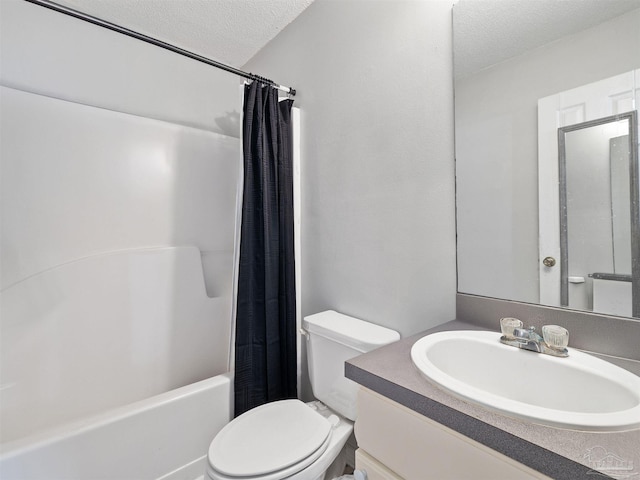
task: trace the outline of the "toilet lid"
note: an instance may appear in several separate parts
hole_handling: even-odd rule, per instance
[[[331,425],[327,419],[298,400],[282,400],[257,407],[239,416],[224,427],[213,440],[209,449],[209,462],[216,471],[230,477],[246,477],[259,476],[278,471],[299,463],[326,445],[331,432]]]

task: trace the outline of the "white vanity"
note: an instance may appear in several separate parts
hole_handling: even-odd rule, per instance
[[[489,410],[471,402],[464,401],[427,381],[411,361],[410,351],[415,342],[429,333],[440,331],[480,329],[470,323],[453,321],[438,327],[353,359],[346,363],[346,376],[363,386],[359,396],[359,413],[355,428],[359,449],[356,453],[356,467],[366,470],[369,480],[386,479],[422,480],[432,478],[442,479],[479,478],[501,479],[534,478],[574,479],[612,473],[613,463],[618,473],[626,469],[630,474],[640,471],[640,429],[614,432],[597,432],[579,431],[542,425]]]
[[[457,480],[466,478],[481,479],[547,479],[550,478],[498,452],[369,389],[361,388],[358,399],[359,413],[355,428],[359,448],[356,452],[356,468],[366,470],[368,480],[436,479],[443,480]]]

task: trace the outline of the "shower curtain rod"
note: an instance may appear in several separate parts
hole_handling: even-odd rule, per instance
[[[295,96],[296,90],[292,88],[277,84],[271,80],[254,74],[243,71],[189,51],[129,29],[109,22],[48,0],[24,0],[26,1],[79,19],[110,30],[123,34],[192,59],[226,71],[245,78],[257,81],[289,94]]]

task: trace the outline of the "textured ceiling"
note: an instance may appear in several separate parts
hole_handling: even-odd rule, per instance
[[[212,59],[240,68],[263,47],[310,5],[314,0],[53,0],[59,3],[161,40]],[[461,77],[514,56],[615,17],[640,6],[640,0],[458,0],[451,0],[454,5],[454,58],[456,77]]]
[[[55,2],[169,43],[201,55],[238,68],[242,66],[314,1],[312,0],[54,0]]]
[[[454,5],[454,61],[456,77],[461,77],[520,54],[530,49],[544,45],[565,36],[593,26],[640,7],[640,0],[461,0]]]

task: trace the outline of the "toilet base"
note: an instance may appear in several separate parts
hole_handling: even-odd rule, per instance
[[[324,479],[328,480],[340,477],[344,474],[347,464],[347,457],[346,446],[341,449],[338,455],[333,462],[326,471],[320,478],[315,480],[320,480]]]

